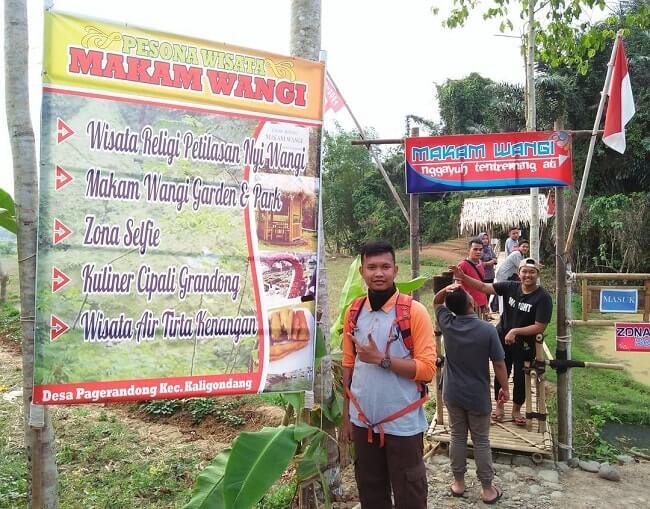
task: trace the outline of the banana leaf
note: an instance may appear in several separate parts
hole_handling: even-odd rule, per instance
[[[298,442],[300,442],[307,438],[316,434],[320,432],[319,428],[309,425],[305,423],[299,423],[294,426],[294,439]]]
[[[296,472],[298,483],[307,480],[319,475],[321,471],[321,467],[325,465],[327,461],[327,452],[324,446],[324,441],[326,438],[326,433],[321,433],[311,441],[305,450],[305,452],[297,457],[297,463]]]
[[[333,423],[338,426],[340,425],[342,420],[343,402],[343,398],[340,392],[335,391],[330,405],[325,405],[321,406],[321,410],[325,418],[329,421]]]
[[[295,414],[299,419],[301,414],[304,407],[304,392],[295,392],[291,393],[281,393],[282,398],[285,402],[293,407]]]
[[[224,497],[226,509],[250,509],[259,501],[274,483],[279,479],[296,452],[298,444],[294,437],[294,426],[281,426],[274,428],[264,428],[258,432],[248,432],[240,433],[233,443],[229,460],[226,466],[223,482]]]
[[[0,189],[0,227],[5,229],[15,234],[17,233],[17,228],[15,206],[14,201],[9,193],[2,189]]]
[[[325,340],[321,327],[319,324],[316,328],[316,336],[315,359],[315,368],[318,369],[320,365],[322,358],[326,355],[327,351]]]
[[[420,276],[416,278],[408,281],[400,282],[395,282],[395,284],[400,293],[411,293],[416,290],[422,287],[430,278],[430,276]]]
[[[343,330],[343,323],[345,311],[354,299],[364,294],[365,292],[362,279],[359,270],[361,263],[360,256],[357,256],[349,267],[347,276],[340,295],[338,313],[337,319],[330,329],[331,345],[336,347],[341,345],[341,337]]]
[[[228,447],[213,459],[213,460],[198,476],[191,500],[182,509],[225,509],[224,493],[223,488],[224,474],[231,451]]]

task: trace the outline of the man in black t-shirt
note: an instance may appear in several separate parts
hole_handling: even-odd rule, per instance
[[[519,265],[518,273],[521,282],[504,281],[499,283],[487,284],[468,277],[458,267],[450,267],[454,274],[454,279],[489,295],[493,294],[503,296],[504,310],[496,329],[504,347],[506,366],[509,375],[514,365],[513,386],[513,404],[512,417],[514,424],[525,425],[526,421],[520,412],[525,399],[525,388],[524,361],[535,359],[535,336],[544,332],[552,316],[552,300],[550,294],[537,284],[539,273],[539,264],[532,258],[524,258]],[[495,379],[495,399],[497,403],[493,416],[495,420],[502,421],[504,416],[504,408],[498,397],[500,386]]]

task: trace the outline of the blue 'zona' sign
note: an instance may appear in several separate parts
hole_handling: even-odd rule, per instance
[[[634,313],[637,311],[638,299],[638,291],[635,289],[600,289],[600,313]]]

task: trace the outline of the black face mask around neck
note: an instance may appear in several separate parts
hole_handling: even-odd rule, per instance
[[[378,311],[391,297],[397,290],[394,284],[393,287],[383,291],[376,291],[368,290],[368,298],[372,311]]]

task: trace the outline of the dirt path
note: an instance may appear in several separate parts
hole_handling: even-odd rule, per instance
[[[437,258],[452,263],[460,262],[467,254],[467,240],[462,238],[424,246],[420,253],[420,258]],[[409,256],[409,249],[404,249],[397,252],[401,255]]]
[[[577,469],[569,469],[562,474],[553,462],[545,461],[540,465],[534,465],[528,457],[495,454],[495,483],[505,492],[498,506],[508,508],[544,509],[548,508],[559,509],[642,508],[650,506],[650,492],[647,487],[650,482],[650,463],[646,462],[626,465],[618,467],[622,478],[621,482],[614,482],[599,478],[596,474]],[[486,507],[480,500],[480,485],[476,479],[474,462],[469,459],[466,477],[466,492],[463,498],[454,498],[449,495],[449,488],[453,479],[449,466],[449,461],[446,455],[438,455],[431,458],[427,466],[429,485],[429,508],[453,508]]]
[[[610,327],[596,327],[592,328],[592,336],[590,341],[593,345],[593,351],[598,353],[598,355],[610,362],[621,363],[626,366],[626,371],[636,380],[650,386],[650,354],[645,352],[616,352],[614,340],[614,326]],[[642,315],[628,315],[628,318],[621,318],[619,314],[619,321],[642,321]]]

